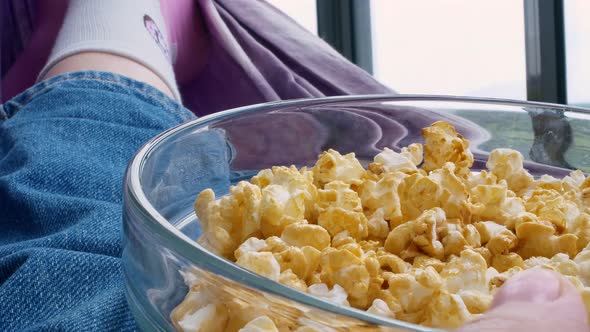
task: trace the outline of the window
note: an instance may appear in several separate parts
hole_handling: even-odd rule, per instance
[[[266,0],[270,3],[291,17],[300,24],[308,30],[317,35],[317,17],[316,0]]]
[[[588,18],[590,15],[590,3],[586,0],[566,0],[564,4],[565,39],[567,94],[568,103],[576,105],[590,107],[590,75],[590,21]]]
[[[586,0],[506,0],[484,1],[461,0],[268,0],[311,31],[319,35],[349,59],[373,74],[382,82],[401,93],[412,94],[434,94],[491,97],[564,103],[590,107],[590,93],[586,92],[590,76],[590,44],[585,39],[590,36],[590,3]]]
[[[522,1],[506,0],[491,1],[453,0],[430,1],[426,0],[371,0],[374,75],[384,83],[401,93],[422,94],[436,94],[495,97],[518,99],[526,99],[526,76],[524,32],[524,11]]]

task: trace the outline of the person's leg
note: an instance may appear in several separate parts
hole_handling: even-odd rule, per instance
[[[146,67],[134,61],[122,56],[107,53],[91,52],[83,52],[65,58],[57,63],[48,71],[44,78],[45,79],[57,76],[63,73],[90,70],[116,73],[151,85],[164,93],[171,98],[175,98],[171,88],[157,75],[152,71]]]
[[[178,83],[182,85],[191,81],[198,75],[205,64],[208,55],[209,45],[209,38],[204,25],[201,14],[195,0],[160,0],[162,14],[165,23],[173,61],[174,70]],[[33,85],[43,67],[46,63],[63,21],[68,2],[67,0],[38,0],[36,10],[38,17],[34,23],[35,27],[33,33],[24,50],[2,78],[2,96],[6,101]]]
[[[64,73],[85,70],[107,71],[123,75],[150,84],[180,102],[180,95],[177,87],[171,62],[171,57],[164,20],[161,13],[159,0],[71,0],[63,24],[48,62],[39,75],[40,81]]]
[[[136,327],[125,302],[120,260],[121,248],[121,211],[123,178],[127,164],[141,145],[160,132],[194,117],[191,113],[169,97],[174,89],[151,65],[145,65],[146,59],[135,62],[127,54],[105,53],[79,48],[80,52],[68,55],[50,64],[42,81],[0,107],[0,251],[0,331],[27,330],[80,331],[103,330],[132,330]],[[119,24],[112,17],[101,22],[95,21],[96,26]],[[57,48],[68,49],[68,45],[63,44]],[[79,0],[85,4],[95,0]],[[85,29],[83,25],[71,29]],[[128,46],[140,48],[144,44]]]

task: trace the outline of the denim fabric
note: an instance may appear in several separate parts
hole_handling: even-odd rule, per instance
[[[120,262],[122,193],[123,175],[129,161],[142,144],[160,132],[195,117],[191,113],[149,85],[109,73],[95,72],[78,72],[63,75],[40,83],[3,105],[0,111],[0,331],[43,331],[134,330],[136,325],[128,310],[124,294]]]

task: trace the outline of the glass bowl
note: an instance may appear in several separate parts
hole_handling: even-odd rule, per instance
[[[435,331],[433,329],[381,317],[319,299],[256,275],[210,252],[195,241],[200,233],[199,221],[193,211],[193,203],[200,190],[212,187],[217,197],[227,194],[230,185],[249,178],[262,169],[277,165],[312,166],[320,152],[331,148],[343,153],[353,152],[365,167],[384,146],[396,150],[411,143],[423,142],[420,129],[440,120],[452,123],[458,132],[470,140],[475,160],[474,169],[485,168],[487,153],[495,148],[508,147],[520,151],[526,158],[525,167],[534,175],[549,174],[562,177],[572,169],[590,170],[590,111],[561,105],[491,99],[432,96],[397,95],[393,96],[355,96],[297,100],[255,105],[217,113],[184,124],[160,134],[144,145],[131,162],[127,172],[124,190],[124,236],[123,265],[128,303],[139,325],[144,330],[175,331],[169,314],[182,300],[187,292],[185,276],[196,279],[220,297],[238,301],[255,312],[277,315],[290,324],[315,324],[331,331]]]

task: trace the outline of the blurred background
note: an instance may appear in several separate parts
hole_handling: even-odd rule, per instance
[[[551,102],[590,107],[590,94],[586,88],[590,79],[590,43],[586,42],[590,35],[590,1],[586,0],[437,0],[268,0],[311,32],[320,36],[348,58],[400,93],[417,94],[436,94],[489,97]]]

